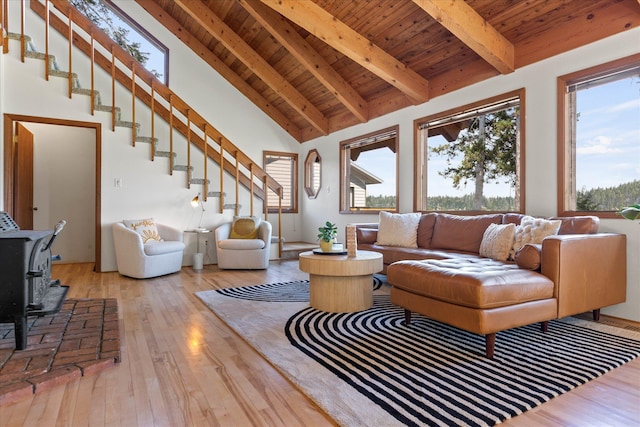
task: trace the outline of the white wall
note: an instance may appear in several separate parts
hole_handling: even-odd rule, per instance
[[[317,149],[322,159],[322,187],[316,199],[302,198],[301,209],[304,214],[302,224],[304,241],[315,241],[316,228],[328,220],[337,223],[340,231],[339,239],[344,240],[344,226],[349,223],[364,222],[377,222],[377,216],[364,214],[339,214],[339,142],[391,126],[399,124],[399,212],[410,212],[413,208],[413,120],[524,87],[526,91],[526,205],[525,212],[532,215],[548,216],[557,215],[557,157],[556,80],[558,76],[640,52],[640,29],[635,29],[526,67],[507,75],[499,76],[443,96],[435,98],[424,104],[407,108],[370,121],[306,143],[301,148],[301,159],[312,149]],[[627,302],[604,310],[609,315],[640,321],[640,224],[620,219],[602,219],[600,231],[624,233],[628,235],[628,281]],[[304,176],[302,167],[300,177]]]
[[[67,225],[57,238],[53,247],[54,254],[61,255],[63,263],[95,262],[95,202],[96,198],[95,183],[95,130],[86,128],[50,125],[35,123],[23,123],[34,135],[34,206],[38,208],[33,214],[33,229],[51,229],[62,219],[67,220]]]

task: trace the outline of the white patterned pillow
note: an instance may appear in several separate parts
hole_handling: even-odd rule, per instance
[[[125,226],[133,230],[141,236],[144,244],[149,242],[160,241],[164,241],[159,234],[155,221],[151,217],[146,219],[132,220],[122,220]]]
[[[562,222],[561,220],[549,220],[527,216],[522,218],[520,225],[516,229],[513,247],[510,254],[510,259],[515,260],[515,255],[521,247],[527,244],[541,244],[544,238],[558,233]]]
[[[516,229],[515,224],[495,224],[493,223],[488,226],[483,235],[479,251],[480,256],[490,258],[501,261],[506,261],[513,246]]]
[[[417,231],[419,222],[421,217],[421,213],[413,213],[397,214],[381,211],[379,215],[379,225],[376,244],[380,245],[406,247],[417,248]]]

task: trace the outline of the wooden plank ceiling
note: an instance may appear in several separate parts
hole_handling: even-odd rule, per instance
[[[640,0],[137,0],[139,4],[299,142],[304,142],[406,107],[423,103],[435,97],[500,74],[507,74],[521,67],[640,25]]]

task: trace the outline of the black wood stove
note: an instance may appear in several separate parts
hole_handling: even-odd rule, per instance
[[[60,286],[60,280],[51,280],[51,268],[53,259],[51,253],[51,247],[55,239],[67,222],[61,220],[53,230],[21,230],[8,213],[0,211],[0,322],[13,322],[15,329],[15,344],[17,350],[24,350],[27,345],[27,320],[29,316],[42,316],[59,311],[67,293],[69,286]],[[56,255],[55,260],[60,258]]]

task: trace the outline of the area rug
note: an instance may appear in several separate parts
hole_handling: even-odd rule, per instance
[[[82,377],[92,375],[120,361],[120,338],[117,300],[113,298],[106,299],[65,299],[60,312],[40,317],[28,317],[28,325],[27,347],[23,350],[15,350],[14,324],[10,323],[0,323],[0,405],[18,401],[34,394]]]
[[[389,303],[389,285],[383,284],[384,276],[374,278],[374,306],[366,311],[342,314],[322,312],[308,307],[308,281],[299,281],[199,292],[195,295],[342,426],[442,425],[491,426],[521,414],[608,372],[640,355],[640,333],[573,318],[550,322],[548,333],[541,332],[537,324],[497,333],[495,357],[491,360],[484,358],[484,337],[462,331],[415,314],[410,327],[404,326],[404,310]]]

